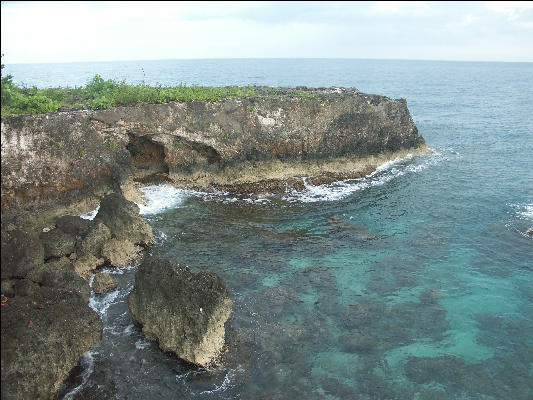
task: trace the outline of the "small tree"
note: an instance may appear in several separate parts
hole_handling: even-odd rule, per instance
[[[4,74],[3,70],[5,66],[2,62],[1,65],[1,101],[3,106],[5,102],[6,104],[10,99],[12,94],[13,88],[13,83],[12,81],[13,77],[10,73],[4,76]],[[5,56],[1,53],[1,57]]]

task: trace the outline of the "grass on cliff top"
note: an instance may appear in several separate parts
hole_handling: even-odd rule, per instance
[[[40,114],[57,111],[61,109],[74,109],[78,108],[103,109],[115,106],[139,103],[165,103],[171,101],[182,101],[186,102],[196,100],[212,102],[230,98],[239,98],[258,95],[252,87],[212,87],[179,85],[174,87],[150,86],[143,83],[135,85],[126,84],[125,81],[105,80],[99,75],[95,75],[84,87],[66,88],[50,88],[44,89],[20,87],[13,83],[11,74],[1,77],[1,113],[2,117],[15,114]]]

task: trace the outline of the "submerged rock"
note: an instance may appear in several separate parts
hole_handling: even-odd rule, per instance
[[[132,316],[136,322],[142,325],[142,330],[148,340],[157,340],[162,351],[170,351],[186,361],[206,367],[214,365],[224,346],[225,340],[225,323],[231,313],[232,301],[223,280],[216,274],[209,272],[192,273],[188,267],[153,257],[146,257],[136,273],[134,289],[129,296],[128,303]]]

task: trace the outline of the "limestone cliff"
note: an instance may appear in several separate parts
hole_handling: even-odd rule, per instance
[[[9,217],[23,210],[27,212],[52,210],[62,206],[79,204],[86,209],[94,207],[99,197],[130,182],[146,183],[168,181],[180,186],[199,187],[248,185],[259,182],[281,180],[297,176],[326,176],[330,179],[355,176],[370,172],[380,163],[403,152],[425,151],[425,144],[412,120],[405,100],[365,94],[353,89],[257,88],[258,96],[212,102],[193,101],[185,103],[175,102],[164,104],[140,104],[103,110],[84,110],[66,111],[37,116],[20,116],[3,118],[1,124],[2,168],[2,216]]]

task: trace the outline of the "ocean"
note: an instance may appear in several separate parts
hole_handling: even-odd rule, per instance
[[[92,294],[90,304],[101,316],[105,326],[103,342],[86,353],[57,397],[68,399],[424,399],[533,399],[533,237],[526,232],[533,227],[533,63],[458,62],[336,59],[215,59],[56,64],[6,65],[6,69],[21,85],[43,87],[84,85],[95,74],[131,83],[204,85],[331,86],[355,87],[364,92],[406,99],[413,119],[432,153],[390,161],[368,177],[318,186],[307,184],[305,190],[251,199],[229,193],[202,193],[162,185],[143,188],[147,204],[140,209],[157,237],[152,254],[190,266],[193,271],[213,270],[225,280],[234,303],[227,331],[239,341],[234,362],[211,372],[189,366],[146,341],[129,316],[126,299],[133,286],[136,266],[110,271],[119,283],[117,290],[103,295]]]

